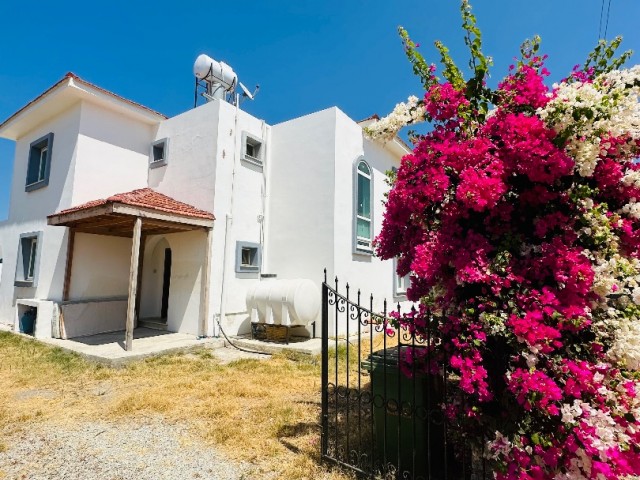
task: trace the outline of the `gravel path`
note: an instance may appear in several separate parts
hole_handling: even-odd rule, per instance
[[[187,480],[193,479],[214,480],[240,480],[246,478],[248,467],[226,459],[214,450],[197,444],[191,437],[185,427],[163,423],[160,418],[136,420],[135,425],[123,423],[95,422],[72,426],[34,425],[32,429],[5,440],[6,451],[0,453],[0,479],[15,480]]]

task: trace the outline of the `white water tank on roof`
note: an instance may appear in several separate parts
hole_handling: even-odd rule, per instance
[[[257,283],[247,291],[246,301],[247,307],[251,314],[251,322],[290,326],[305,326],[315,321],[320,309],[320,294],[318,289],[312,281],[307,279],[297,279],[293,280],[273,280]]]
[[[223,62],[219,62],[205,54],[200,54],[195,61],[193,69],[195,75],[198,79],[213,83],[219,83],[227,90],[233,88],[237,82],[237,76],[232,67]]]

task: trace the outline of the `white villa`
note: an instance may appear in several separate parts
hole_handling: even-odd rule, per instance
[[[219,324],[227,334],[249,333],[252,316],[246,301],[247,292],[258,283],[294,279],[310,279],[320,289],[325,267],[330,278],[336,276],[380,300],[402,301],[406,279],[396,278],[393,261],[381,261],[372,254],[372,240],[381,228],[386,171],[395,168],[409,149],[399,139],[383,144],[365,139],[361,127],[371,120],[357,123],[335,107],[272,125],[245,112],[224,97],[207,95],[208,102],[170,118],[70,74],[0,124],[0,137],[16,141],[8,220],[0,224],[0,247],[3,259],[0,281],[0,321],[18,329],[21,316],[28,310],[36,314],[35,337],[71,338],[112,331],[127,331],[127,347],[138,324],[200,336],[219,336]],[[295,333],[313,335],[311,324]]]

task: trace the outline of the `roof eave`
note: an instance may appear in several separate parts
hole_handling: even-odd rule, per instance
[[[161,114],[83,80],[72,74],[69,74],[16,112],[0,124],[0,138],[5,138],[11,140],[17,140],[43,122],[83,100],[115,110],[150,125],[157,124],[168,117]]]

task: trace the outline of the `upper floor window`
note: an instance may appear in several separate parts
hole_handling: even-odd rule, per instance
[[[167,164],[168,146],[168,137],[163,139],[157,140],[152,143],[150,155],[150,162],[149,164],[150,168],[155,168],[163,166]]]
[[[264,146],[263,141],[253,136],[247,132],[242,132],[242,153],[241,158],[245,161],[260,166],[262,166],[264,162]]]
[[[46,186],[48,185],[50,170],[54,133],[49,133],[30,144],[26,183],[25,191],[29,192]]]
[[[373,237],[371,200],[372,196],[372,171],[368,164],[362,159],[356,163],[356,187],[355,244],[356,251],[372,253],[372,241]]]

